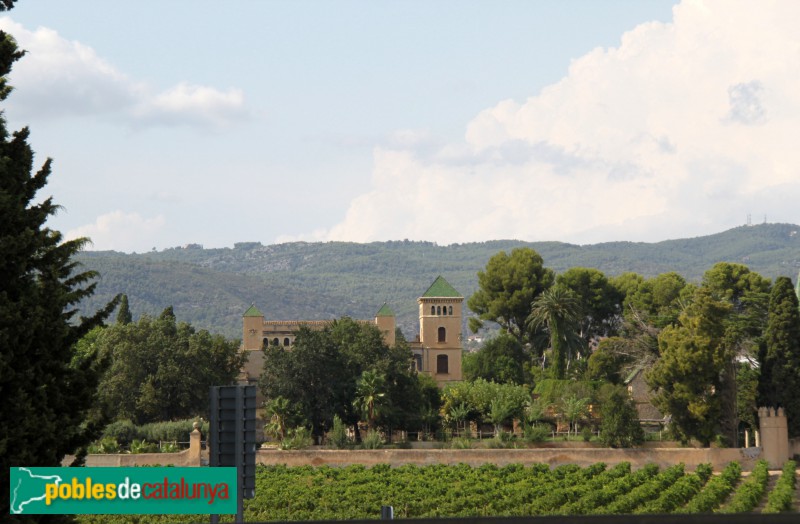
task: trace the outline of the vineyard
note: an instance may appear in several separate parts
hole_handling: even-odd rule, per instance
[[[392,505],[397,518],[492,516],[510,516],[720,512],[732,513],[792,511],[795,500],[796,462],[787,462],[780,477],[769,488],[767,464],[761,460],[749,475],[743,475],[739,463],[733,462],[716,474],[706,464],[689,473],[681,464],[661,470],[653,464],[633,471],[629,463],[622,463],[608,468],[603,462],[584,468],[573,465],[564,465],[551,470],[546,464],[472,467],[465,465],[404,466],[395,468],[383,464],[368,468],[358,465],[345,468],[258,466],[256,498],[245,503],[245,521],[281,520],[338,520],[378,518],[381,505]],[[193,521],[192,517],[142,516],[135,521],[142,523]],[[89,523],[131,522],[118,516],[80,516],[80,522]]]

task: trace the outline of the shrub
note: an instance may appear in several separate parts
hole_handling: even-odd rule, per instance
[[[581,430],[581,435],[582,439],[584,442],[588,442],[592,439],[593,435],[591,428],[585,427]]]
[[[759,503],[765,492],[768,479],[768,463],[763,460],[759,460],[755,467],[745,482],[741,483],[733,495],[729,503],[720,510],[724,513],[746,513],[752,511]]]
[[[308,428],[302,427],[287,430],[287,436],[281,442],[279,448],[283,450],[300,450],[311,446],[313,442],[311,435],[311,432]]]
[[[363,449],[380,449],[383,445],[382,438],[379,432],[374,430],[369,430],[363,438],[362,440],[361,447]]]
[[[139,429],[131,420],[118,420],[107,425],[103,432],[102,437],[112,439],[116,441],[119,444],[127,447],[134,439],[141,438],[140,435]]]
[[[524,440],[530,443],[542,442],[551,436],[551,430],[549,426],[543,425],[532,425],[525,428],[524,433]]]
[[[450,443],[450,447],[454,449],[471,449],[471,443],[470,439],[462,437],[455,437]]]
[[[795,478],[797,464],[793,459],[784,464],[781,476],[777,482],[774,489],[769,493],[767,503],[762,513],[778,513],[791,511],[796,479]]]
[[[150,443],[145,440],[134,439],[130,445],[130,451],[132,454],[149,453],[155,453],[159,452],[158,445],[154,443]]]
[[[330,442],[336,449],[343,449],[349,446],[350,441],[347,435],[346,427],[339,416],[335,415],[333,419],[333,426],[329,435]]]
[[[103,438],[89,445],[87,450],[89,454],[113,454],[120,453],[120,447],[116,439],[112,437],[103,437]]]

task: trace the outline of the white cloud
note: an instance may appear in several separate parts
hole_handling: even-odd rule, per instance
[[[153,247],[153,239],[164,228],[166,221],[163,215],[150,218],[144,218],[137,212],[128,213],[118,210],[97,217],[94,223],[84,225],[69,231],[65,235],[66,240],[82,237],[88,237],[91,241],[91,250],[112,250],[128,252],[137,251],[146,251]]]
[[[343,221],[324,233],[325,239],[367,241],[394,238],[426,239],[445,243],[496,238],[553,239],[581,242],[616,240],[652,240],[713,232],[744,223],[747,213],[767,213],[773,221],[796,221],[796,203],[800,188],[800,151],[794,143],[800,131],[800,37],[795,22],[800,19],[800,3],[717,0],[687,0],[673,9],[673,23],[646,23],[623,35],[618,48],[596,49],[573,62],[566,77],[523,102],[503,101],[477,115],[466,127],[465,143],[445,145],[433,153],[402,141],[375,150],[372,189],[352,201]]]
[[[225,126],[247,118],[244,96],[241,90],[233,88],[223,91],[207,86],[198,86],[182,83],[158,93],[146,84],[130,78],[103,59],[90,47],[78,42],[65,39],[52,29],[42,27],[30,31],[7,16],[0,18],[0,29],[12,34],[26,54],[15,66],[11,74],[11,84],[18,89],[7,103],[22,117],[55,118],[69,116],[103,116],[135,126],[180,125]]]

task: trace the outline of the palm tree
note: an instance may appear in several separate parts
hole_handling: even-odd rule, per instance
[[[282,440],[286,437],[287,426],[292,415],[292,407],[288,399],[282,396],[278,396],[271,400],[266,406],[266,410],[270,420],[266,428],[267,432],[277,437]]]
[[[354,402],[354,406],[366,414],[369,429],[374,429],[374,423],[383,401],[385,394],[384,390],[385,382],[384,376],[374,371],[367,370],[363,372],[357,384],[356,391],[356,398]]]
[[[552,350],[554,363],[552,364],[554,378],[564,379],[566,371],[567,353],[580,342],[577,332],[581,309],[579,302],[570,290],[558,286],[554,286],[546,290],[537,297],[532,304],[532,309],[527,321],[529,328],[534,331],[544,327],[549,333],[550,345]]]
[[[567,434],[569,437],[570,429],[574,427],[576,436],[578,431],[578,421],[584,418],[588,415],[588,405],[589,399],[585,398],[579,398],[573,395],[569,397],[562,399],[562,413],[568,422],[568,430]]]

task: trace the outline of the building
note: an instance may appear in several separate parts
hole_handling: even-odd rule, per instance
[[[414,366],[419,372],[431,375],[441,387],[448,382],[462,380],[461,355],[463,297],[440,275],[417,300],[419,307],[419,333],[409,343],[414,359]],[[256,383],[263,367],[264,357],[263,348],[265,344],[278,344],[288,347],[293,345],[296,331],[301,327],[321,330],[332,322],[327,320],[266,320],[263,313],[253,304],[243,315],[242,350],[248,352],[248,359],[243,371],[242,382]],[[383,334],[384,340],[391,348],[395,343],[396,316],[388,304],[384,304],[377,312],[373,319],[356,321],[375,325]]]

